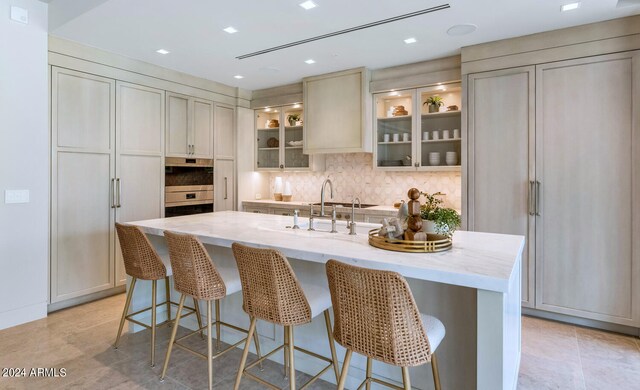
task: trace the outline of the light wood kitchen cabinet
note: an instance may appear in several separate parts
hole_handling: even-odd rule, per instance
[[[536,227],[537,248],[536,308],[631,326],[640,326],[640,104],[640,53],[632,52],[551,63],[536,67],[536,178],[539,183],[538,212]]]
[[[233,106],[216,103],[214,105],[214,154],[216,159],[235,159],[235,150],[236,146],[235,135],[235,109]]]
[[[52,66],[51,83],[52,149],[51,250],[51,303],[58,303],[113,288],[124,282],[124,272],[113,223],[162,217],[162,209],[164,166],[163,168],[164,91],[154,89]]]
[[[308,154],[366,152],[372,152],[370,118],[371,97],[369,93],[369,72],[363,68],[350,70],[312,77],[303,79],[303,99],[305,106],[305,119],[303,135],[303,153]]]
[[[522,300],[524,306],[534,307],[535,257],[535,216],[530,215],[530,185],[535,179],[535,164],[533,160],[535,125],[535,69],[531,66],[520,68],[474,74],[468,76],[469,160],[469,179],[468,183],[469,203],[468,225],[470,230],[486,232],[523,235],[526,239],[522,260]]]
[[[374,95],[374,124],[373,128],[374,150],[374,167],[381,170],[400,171],[460,171],[461,149],[461,86],[459,82],[441,83],[423,88],[379,93]],[[427,100],[432,97],[440,97],[444,103],[440,111],[430,112]]]
[[[220,211],[235,210],[235,160],[216,160],[214,164],[214,211]]]
[[[255,110],[256,144],[255,171],[312,171],[324,169],[324,156],[310,156],[303,151],[304,126],[304,110],[302,104],[297,103],[290,105],[264,108]]]
[[[166,92],[166,157],[202,158],[213,158],[214,112],[214,103],[207,100],[174,93]]]
[[[164,173],[163,142],[165,98],[165,92],[157,89],[116,81],[116,170],[118,197],[118,206],[116,210],[116,222],[123,223],[133,221],[159,218],[163,216]],[[127,280],[122,256],[116,235],[116,285],[123,285]]]
[[[258,207],[250,206],[252,207],[244,206],[243,207],[243,211],[246,212],[257,213],[266,214],[270,214],[269,208],[267,207]]]
[[[113,184],[115,177],[115,80],[53,67],[51,76],[52,84],[52,159],[51,252],[51,303],[101,291],[113,287],[115,282],[115,237],[113,224],[115,220]]]
[[[523,261],[523,297],[529,297],[524,304],[539,310],[634,327],[640,326],[640,229],[640,108],[636,103],[640,98],[640,58],[637,51],[468,75],[468,220],[470,230],[518,234],[527,236],[528,265]]]

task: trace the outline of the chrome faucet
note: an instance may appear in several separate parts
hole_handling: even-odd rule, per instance
[[[324,218],[325,214],[325,192],[327,182],[329,184],[330,192],[331,199],[333,199],[333,188],[331,180],[328,178],[323,182],[321,192],[321,208],[319,216]]]
[[[338,231],[336,229],[336,220],[337,222],[336,213],[336,205],[333,205],[332,208],[331,230],[330,233],[338,233]]]
[[[349,235],[356,235],[356,231],[355,212],[355,204],[357,200],[358,206],[361,210],[361,202],[358,196],[352,200],[352,208],[351,221],[349,225]]]
[[[313,204],[309,204],[310,208],[309,217],[308,231],[313,231],[315,230],[314,225],[314,215]]]

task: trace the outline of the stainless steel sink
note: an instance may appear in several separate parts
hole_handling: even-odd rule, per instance
[[[325,202],[325,207],[329,207],[329,208],[335,205],[335,206],[340,207],[351,208],[353,204],[346,202]],[[378,205],[368,204],[363,204],[362,203],[361,208],[368,208],[377,206]],[[320,202],[312,204],[315,206],[320,206],[321,204]],[[358,208],[357,205],[356,203],[356,208]]]

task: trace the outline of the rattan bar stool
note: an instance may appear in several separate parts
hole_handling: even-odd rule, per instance
[[[119,240],[124,262],[126,274],[132,278],[127,294],[125,306],[121,318],[114,348],[118,348],[125,320],[126,320],[151,330],[152,335],[151,346],[151,366],[155,366],[155,349],[156,327],[171,323],[171,304],[179,305],[171,301],[169,277],[165,266],[146,236],[139,227],[117,223],[115,225]],[[136,283],[138,279],[152,281],[152,305],[144,309],[128,314]],[[167,320],[156,325],[156,305],[157,280],[165,279],[166,300],[158,305],[166,304],[167,310]],[[132,317],[151,310],[151,326],[141,322]],[[195,304],[194,308],[188,307],[190,312],[186,315],[197,314],[198,308]]]
[[[212,344],[212,324],[216,329],[216,343],[219,350],[221,325],[245,333],[250,331],[222,321],[221,322],[219,300],[227,296],[240,291],[242,287],[236,268],[216,267],[201,242],[193,235],[165,231],[164,235],[168,246],[174,278],[174,288],[182,294],[179,305],[160,380],[164,380],[171,354],[174,345],[205,359],[208,363],[208,383],[211,390],[213,385],[213,360],[234,349],[247,340],[247,346],[251,341],[250,337],[241,340],[214,355]],[[176,340],[176,334],[185,300],[187,296],[191,296],[195,300],[205,300],[207,305],[207,316],[206,327],[199,322],[199,328]],[[205,328],[207,333],[207,356],[179,343],[181,341],[197,333],[201,334]],[[216,314],[215,321],[212,320],[212,301],[214,301]],[[259,341],[256,337],[255,344],[258,357],[260,357]]]
[[[408,368],[431,362],[435,388],[441,390],[440,382],[435,351],[445,335],[445,327],[437,318],[419,313],[408,283],[399,273],[368,269],[345,264],[332,259],[326,263],[326,268],[334,311],[334,336],[336,341],[347,349],[338,386],[339,390],[344,388],[352,352],[356,352],[367,357],[366,378],[357,389],[365,385],[368,390],[372,382],[402,390],[402,388],[372,377],[372,359],[396,366],[402,367],[402,376],[405,390],[411,389]]]
[[[290,389],[295,390],[294,349],[324,361],[330,363],[299,389],[305,389],[332,367],[337,381],[339,376],[334,342],[331,330],[329,311],[331,304],[329,291],[325,288],[301,284],[297,279],[286,257],[277,250],[254,248],[233,242],[232,247],[240,275],[243,294],[243,309],[251,319],[248,338],[257,337],[256,326],[258,318],[284,327],[285,343],[247,366],[246,362],[249,350],[246,345],[243,353],[234,388],[238,390],[243,374],[259,382],[272,389],[280,388],[252,374],[248,370],[280,350],[284,349],[285,374],[288,370]],[[331,354],[331,359],[294,345],[294,326],[310,323],[315,317],[323,312]]]

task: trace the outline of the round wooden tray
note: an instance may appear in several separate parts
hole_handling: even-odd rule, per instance
[[[401,252],[420,253],[432,253],[445,251],[452,248],[452,239],[445,235],[435,234],[428,233],[428,241],[413,241],[394,239],[378,236],[379,229],[380,228],[369,230],[369,244],[377,248]]]

